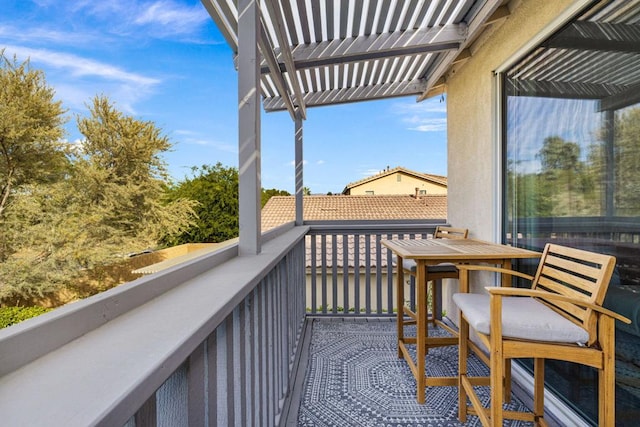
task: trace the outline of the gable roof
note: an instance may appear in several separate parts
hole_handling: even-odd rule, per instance
[[[353,188],[399,172],[420,179],[439,185],[446,187],[447,185],[447,177],[445,176],[431,174],[427,174],[416,172],[399,166],[392,169],[388,169],[384,170],[378,174],[353,182],[346,185],[342,194],[346,194],[349,190]]]
[[[339,195],[326,196],[322,195],[313,195],[303,197],[303,218],[307,221],[342,220],[388,220],[411,219],[447,219],[447,195],[429,195],[417,198],[409,195],[357,195],[353,196]],[[295,196],[274,196],[263,206],[261,214],[262,230],[264,231],[295,220]]]

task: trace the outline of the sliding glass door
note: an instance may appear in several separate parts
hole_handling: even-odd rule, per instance
[[[617,425],[636,425],[640,415],[640,46],[640,2],[619,1],[601,1],[547,40],[503,74],[503,130],[504,150],[503,169],[504,183],[503,218],[503,242],[540,251],[548,241],[617,256],[617,267],[604,305],[632,319],[632,325],[618,325],[616,332]],[[597,375],[591,370],[567,363],[548,362],[546,380],[549,388],[589,419],[597,419]]]

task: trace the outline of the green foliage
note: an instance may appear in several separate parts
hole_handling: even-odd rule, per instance
[[[82,205],[90,207],[93,224],[101,238],[116,237],[136,238],[138,249],[153,246],[162,236],[179,234],[193,224],[195,203],[187,199],[177,198],[168,203],[164,203],[168,173],[161,154],[172,147],[168,140],[152,122],[145,122],[123,115],[105,97],[96,97],[90,109],[90,118],[78,118],[78,128],[86,138],[82,146],[82,154],[74,163],[74,190],[84,198]]]
[[[238,169],[231,167],[224,167],[220,162],[213,166],[207,165],[192,168],[193,176],[182,181],[170,189],[167,194],[167,201],[172,202],[179,200],[191,200],[199,203],[194,208],[198,218],[193,225],[180,234],[172,236],[165,236],[162,240],[165,245],[170,246],[187,243],[212,243],[221,242],[238,236],[239,225],[238,186]]]
[[[263,187],[261,197],[261,207],[264,207],[265,205],[271,197],[276,196],[289,196],[292,195],[288,192],[284,190],[278,190],[274,188],[272,189],[266,189],[266,191]]]
[[[0,307],[0,329],[4,328],[28,319],[46,313],[52,309],[42,307]]]
[[[54,101],[54,90],[47,86],[44,75],[41,71],[31,69],[28,61],[18,64],[16,59],[10,60],[0,50],[0,225],[14,191],[20,185],[52,181],[64,174],[66,159],[63,146],[60,140],[64,134],[62,127],[66,120],[63,116],[65,112],[60,101]]]
[[[615,140],[616,144],[614,153],[616,186],[614,196],[616,215],[625,216],[640,216],[640,175],[637,170],[640,163],[640,108],[636,107],[617,112],[615,122]]]
[[[581,160],[581,148],[577,143],[566,141],[557,135],[545,138],[536,157],[540,160],[541,171],[537,173],[514,174],[512,164],[509,168],[509,179],[513,184],[518,195],[514,206],[511,201],[509,205],[515,208],[514,216],[519,218],[536,217],[553,217],[595,215],[599,213],[600,207],[597,198],[595,183],[597,178],[589,163]]]
[[[126,116],[115,108],[105,96],[96,96],[89,107],[90,117],[78,118],[78,129],[85,137],[82,148],[84,154],[90,158],[92,164],[96,169],[109,171],[109,179],[121,185],[133,182],[137,184],[158,179],[166,179],[168,175],[165,163],[160,155],[171,148],[171,144],[166,136],[162,135],[160,129],[152,122],[138,120],[130,116]]]
[[[23,289],[28,293],[39,293],[42,288],[38,283],[25,281],[21,272],[30,270],[31,266],[27,259],[38,258],[40,254],[39,250],[22,251],[23,256],[16,259],[15,254],[23,248],[23,237],[20,233],[34,218],[20,210],[24,199],[29,197],[31,188],[38,185],[46,186],[63,178],[68,172],[68,162],[64,145],[60,140],[64,134],[62,126],[65,122],[63,109],[60,102],[53,101],[54,90],[47,86],[43,72],[31,69],[28,61],[18,64],[15,58],[10,60],[4,56],[4,52],[0,52],[0,230],[0,298],[16,289]],[[19,227],[15,227],[17,219],[25,219]],[[43,221],[39,217],[36,222]]]
[[[176,199],[170,203],[164,202],[166,169],[160,155],[170,147],[169,142],[152,123],[138,121],[119,112],[104,97],[96,97],[90,110],[90,117],[78,119],[78,127],[86,138],[81,147],[69,155],[69,167],[67,173],[57,181],[22,185],[14,193],[12,207],[6,211],[3,238],[4,262],[0,263],[0,300],[22,303],[33,301],[55,290],[77,286],[79,280],[85,280],[89,271],[121,260],[124,254],[155,246],[161,236],[180,234],[192,224],[195,214],[192,200]]]

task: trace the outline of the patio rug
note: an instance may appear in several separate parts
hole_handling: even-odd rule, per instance
[[[480,425],[478,418],[471,415],[465,425],[457,421],[457,387],[428,387],[426,391],[426,402],[423,406],[416,402],[416,383],[407,364],[397,357],[396,336],[396,323],[388,321],[357,321],[313,320],[309,361],[298,414],[298,426],[351,426],[392,427],[471,426]],[[428,376],[455,376],[457,372],[457,346],[429,349],[426,362]],[[473,357],[469,362],[469,372],[475,375],[487,375],[488,371],[484,364]],[[519,400],[512,400],[507,409],[524,410],[525,406]],[[445,330],[429,328],[430,335],[446,336]],[[480,387],[484,404],[489,400],[488,387]],[[509,421],[504,425],[523,426],[532,424],[520,421]]]

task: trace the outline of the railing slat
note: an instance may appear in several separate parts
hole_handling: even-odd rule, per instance
[[[349,221],[332,223],[312,222],[307,241],[307,253],[311,253],[311,259],[306,262],[308,278],[307,283],[309,296],[305,305],[312,308],[307,313],[317,315],[372,316],[392,316],[396,309],[394,296],[396,267],[392,253],[381,245],[381,240],[394,238],[407,239],[426,238],[434,232],[438,222],[428,224],[420,223],[401,223],[392,221],[357,223]],[[408,275],[409,287],[407,294],[407,303],[415,309],[415,279]],[[338,280],[339,274],[343,275],[342,280]],[[318,251],[322,255],[316,258]],[[317,300],[320,293],[322,300]]]
[[[349,314],[350,303],[349,305],[350,300],[349,296],[350,292],[349,269],[349,254],[350,242],[349,235],[343,234],[342,237],[343,252],[342,263],[342,271],[343,279],[342,283],[343,289],[343,311],[345,314]]]
[[[191,427],[203,427],[209,424],[206,411],[207,405],[206,399],[207,381],[207,371],[206,367],[207,349],[207,341],[206,341],[196,349],[190,356],[188,362],[188,393],[187,397],[188,407],[188,425]]]
[[[359,315],[360,311],[360,249],[360,234],[355,234],[354,239],[354,246],[355,250],[354,255],[354,309],[354,315]]]
[[[187,399],[188,393],[186,364],[175,371],[156,393],[157,419],[157,427],[188,427],[188,408]]]
[[[382,237],[380,234],[375,235],[376,248],[375,246],[376,252],[376,313],[380,315],[383,309],[382,306],[383,299],[382,282],[382,250],[381,243]]]
[[[371,313],[371,275],[371,235],[367,234],[365,237],[365,313],[367,314]]]
[[[322,275],[321,279],[322,287],[322,292],[321,290],[322,297],[321,312],[325,314],[327,313],[327,306],[328,302],[327,291],[327,271],[326,267],[327,263],[327,249],[326,235],[323,234],[321,237],[321,250],[322,270],[321,268]]]
[[[400,235],[411,238],[434,230],[436,225],[389,223],[368,225],[347,224],[292,227],[271,235],[273,240],[263,246],[264,253],[258,256],[231,257],[215,255],[157,276],[124,286],[97,298],[80,302],[72,309],[42,317],[61,325],[78,314],[78,318],[90,317],[92,309],[102,309],[105,302],[116,304],[131,292],[141,303],[83,334],[79,341],[46,344],[53,350],[49,353],[28,356],[22,370],[29,373],[22,378],[12,366],[0,379],[0,409],[4,422],[14,425],[42,425],[43,420],[50,421],[49,425],[162,425],[217,426],[240,425],[277,426],[291,388],[291,376],[308,306],[314,315],[389,316],[393,315],[393,264],[391,254],[380,247],[380,239]],[[33,319],[15,330],[20,333],[0,333],[0,342],[12,361],[18,356],[6,343],[43,339],[51,329],[46,320]],[[66,389],[72,384],[72,394],[35,401],[43,389]],[[148,299],[141,297],[156,281],[166,287],[164,293],[151,292]],[[39,411],[28,411],[26,404],[38,404]],[[350,240],[356,252],[349,256]],[[100,389],[99,397],[91,394]],[[169,278],[177,283],[165,283]],[[353,274],[353,282],[346,279]]]
[[[317,238],[316,234],[311,236],[309,236],[311,241],[311,269],[310,273],[311,285],[311,313],[316,313],[318,309],[317,304],[317,273],[316,275],[317,267],[317,262],[316,258],[317,254],[317,244],[316,246]]]

